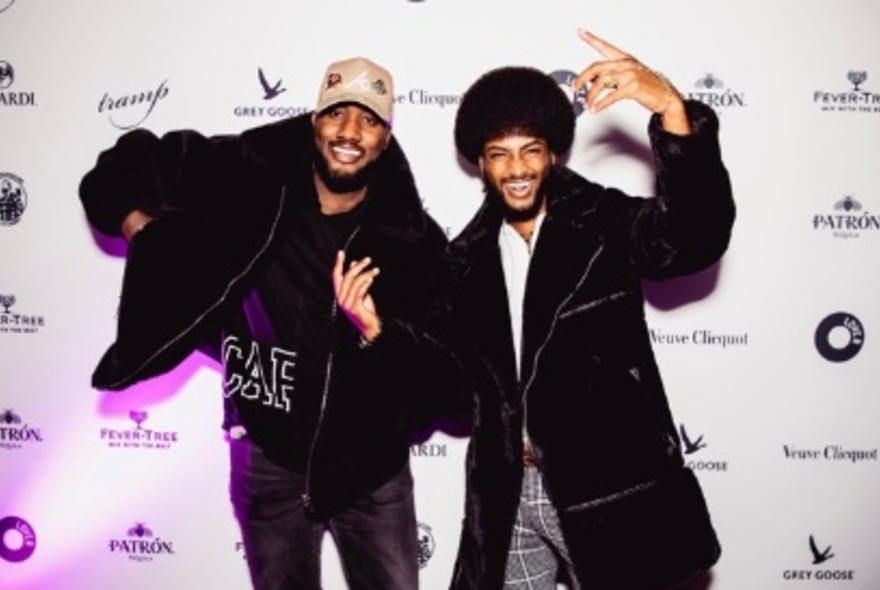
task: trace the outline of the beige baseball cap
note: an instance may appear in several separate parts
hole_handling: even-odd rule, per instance
[[[371,110],[387,124],[391,125],[394,99],[393,79],[386,69],[363,57],[356,57],[330,64],[327,69],[319,91],[316,109],[318,113],[338,103],[351,102],[361,105]]]

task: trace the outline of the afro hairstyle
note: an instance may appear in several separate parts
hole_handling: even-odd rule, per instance
[[[513,134],[527,135],[544,139],[552,152],[558,155],[567,152],[573,141],[575,118],[573,106],[566,94],[550,76],[535,68],[524,66],[506,66],[489,71],[476,80],[465,92],[459,105],[454,126],[455,144],[460,154],[472,164],[476,164],[482,152],[486,142]]]

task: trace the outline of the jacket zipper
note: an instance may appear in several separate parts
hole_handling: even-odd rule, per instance
[[[261,248],[252,258],[250,262],[244,270],[229,281],[222,295],[193,321],[188,327],[169,340],[139,366],[125,377],[111,384],[109,388],[115,388],[129,381],[155,359],[189,332],[204,319],[207,315],[218,307],[228,296],[232,286],[244,276],[250,272],[256,262],[266,250],[274,238],[284,209],[286,197],[286,186],[282,186],[278,209],[275,217],[272,222],[268,236]]]
[[[555,330],[556,325],[560,317],[562,309],[571,299],[583,283],[590,271],[593,263],[601,252],[603,248],[599,247],[591,259],[578,282],[572,290],[556,308],[550,327],[545,338],[534,354],[533,362],[529,378],[523,388],[522,398],[523,400],[523,432],[527,440],[531,444],[531,437],[528,431],[528,392],[535,379],[540,358],[543,351],[549,342]],[[536,453],[537,457],[540,459],[540,453]]]
[[[330,321],[332,334],[329,353],[325,367],[325,374],[322,389],[321,402],[317,424],[311,442],[306,462],[305,477],[305,488],[301,497],[306,511],[314,513],[314,505],[311,493],[311,482],[312,462],[325,416],[334,359],[334,352],[336,341],[336,332],[335,325],[338,312],[338,303],[334,292],[330,315]],[[355,236],[359,233],[361,226],[356,226],[346,241],[343,247],[343,251],[347,251]]]
[[[651,480],[640,484],[636,485],[604,497],[571,506],[565,509],[566,513],[576,512],[599,506],[610,503],[641,492],[654,487],[658,484],[658,480]]]

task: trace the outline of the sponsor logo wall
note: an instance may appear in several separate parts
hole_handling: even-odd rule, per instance
[[[78,183],[101,152],[128,130],[197,129],[209,134],[231,133],[311,111],[325,64],[357,53],[379,61],[395,74],[395,132],[406,150],[426,206],[451,236],[456,234],[480,204],[481,182],[453,150],[452,127],[462,92],[489,68],[516,62],[542,68],[570,95],[578,132],[566,164],[593,180],[644,196],[654,193],[646,111],[628,102],[596,115],[584,109],[584,90],[573,91],[572,82],[597,56],[575,36],[584,25],[667,75],[685,97],[714,106],[721,121],[722,151],[732,176],[739,213],[731,248],[719,265],[695,275],[647,285],[646,317],[688,464],[702,481],[724,551],[704,590],[787,590],[793,588],[877,590],[880,572],[874,549],[880,542],[880,397],[871,371],[880,361],[876,337],[880,316],[880,266],[877,259],[880,132],[880,4],[781,1],[771,10],[756,0],[716,2],[710,7],[684,2],[569,0],[515,10],[501,0],[393,0],[370,4],[341,0],[311,5],[265,0],[250,5],[189,0],[88,0],[47,8],[34,0],[0,0],[0,495],[0,588],[7,590],[118,590],[203,588],[242,590],[249,587],[241,539],[227,496],[227,442],[220,427],[222,398],[216,365],[196,354],[171,373],[114,394],[90,386],[91,371],[113,338],[126,246],[89,228],[78,200]],[[423,590],[446,589],[453,568],[463,507],[466,436],[439,431],[415,439],[409,453],[416,484],[420,576]],[[327,590],[346,589],[333,541],[327,538],[323,565]]]

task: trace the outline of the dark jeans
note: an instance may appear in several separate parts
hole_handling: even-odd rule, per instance
[[[418,586],[417,528],[414,505],[412,476],[408,465],[394,478],[347,510],[325,521],[317,520],[305,512],[301,496],[304,490],[304,477],[282,468],[267,460],[259,448],[246,437],[231,440],[231,499],[241,528],[248,567],[255,590],[321,590],[320,551],[324,531],[329,530],[336,544],[346,580],[351,590],[416,590]]]

